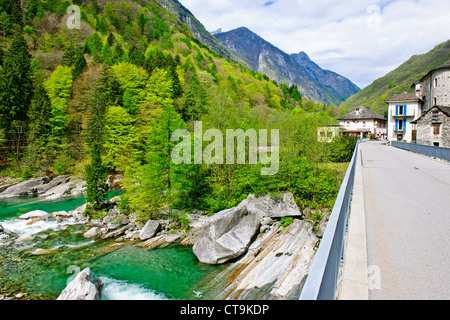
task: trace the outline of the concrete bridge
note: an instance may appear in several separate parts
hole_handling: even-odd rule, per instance
[[[336,291],[337,299],[368,300],[450,300],[450,164],[428,157],[391,147],[379,142],[367,142],[360,144],[356,160],[355,177],[347,235],[345,242],[344,261]]]
[[[385,143],[361,141],[357,146],[338,195],[325,232],[302,290],[300,300],[450,300],[450,163],[389,146]]]

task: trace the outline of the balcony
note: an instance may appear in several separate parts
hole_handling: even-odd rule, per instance
[[[397,114],[395,113],[397,112],[393,111],[392,110],[391,115],[394,118],[414,118],[415,120],[416,115],[415,111],[411,112],[407,112],[406,114]]]

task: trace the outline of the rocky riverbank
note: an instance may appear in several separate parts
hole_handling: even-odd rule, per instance
[[[104,203],[104,211],[93,218],[86,214],[86,204],[70,212],[57,212],[33,211],[18,217],[29,229],[48,222],[54,226],[76,224],[85,226],[84,237],[93,241],[112,239],[116,242],[102,249],[104,255],[129,245],[134,245],[149,250],[177,243],[182,246],[192,246],[195,254],[201,263],[212,264],[226,264],[225,268],[212,279],[208,279],[203,285],[209,291],[207,299],[235,299],[240,300],[253,299],[274,299],[281,300],[298,298],[307,275],[317,247],[327,223],[327,213],[309,209],[300,210],[295,202],[292,194],[285,194],[278,197],[265,196],[260,198],[251,195],[238,206],[218,213],[210,217],[201,213],[187,214],[190,227],[189,231],[182,229],[177,221],[166,219],[146,221],[139,221],[137,216],[123,214],[118,207],[120,197],[116,197]],[[53,180],[44,188],[41,182],[21,183],[22,187],[27,186],[42,195],[57,196],[73,180],[66,177]],[[17,234],[0,225],[0,247],[8,248],[19,247],[24,240],[30,240],[28,233]],[[37,256],[54,255],[59,249],[33,248],[30,254]],[[20,292],[0,293],[0,299],[28,299],[27,294]],[[8,191],[9,195],[23,193],[14,191],[20,188],[11,186],[2,192]],[[93,284],[88,275],[81,280]]]

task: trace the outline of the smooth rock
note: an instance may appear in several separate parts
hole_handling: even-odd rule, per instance
[[[90,229],[90,230],[83,234],[84,237],[89,238],[95,237],[101,234],[101,230],[97,227],[94,227]]]
[[[31,254],[36,256],[43,255],[48,255],[57,253],[60,250],[56,249],[36,249],[36,250],[31,253]]]
[[[270,220],[264,218],[297,217],[301,217],[302,215],[294,199],[293,195],[288,192],[279,197],[264,196],[259,198],[251,195],[237,206],[237,207],[220,212],[208,219],[196,241],[193,248],[194,253],[201,262],[207,264],[222,264],[239,257],[245,253],[256,235],[260,231],[261,222],[270,223]]]
[[[57,299],[58,300],[99,300],[101,296],[101,292],[103,288],[103,282],[98,279],[92,280],[93,275],[90,268],[87,268],[80,272],[77,276],[73,281],[69,283],[67,287],[65,288]]]
[[[143,229],[142,229],[140,234],[139,237],[142,240],[147,240],[153,238],[159,230],[160,229],[160,225],[159,221],[151,220],[147,222]]]
[[[52,178],[46,177],[40,178],[21,182],[14,185],[10,186],[0,194],[0,199],[4,199],[22,196],[37,194],[37,188],[42,187],[50,182]]]
[[[39,210],[35,210],[35,211],[30,212],[26,214],[20,216],[19,219],[25,220],[30,219],[46,218],[50,216],[47,212]]]

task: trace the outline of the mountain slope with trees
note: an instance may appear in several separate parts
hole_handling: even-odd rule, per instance
[[[344,114],[360,106],[369,106],[373,110],[381,114],[387,113],[387,106],[385,100],[394,95],[404,92],[414,93],[413,84],[432,69],[441,65],[450,58],[450,40],[437,46],[429,52],[422,55],[416,55],[412,57],[407,61],[394,70],[365,88],[360,92],[348,99],[339,106]]]

